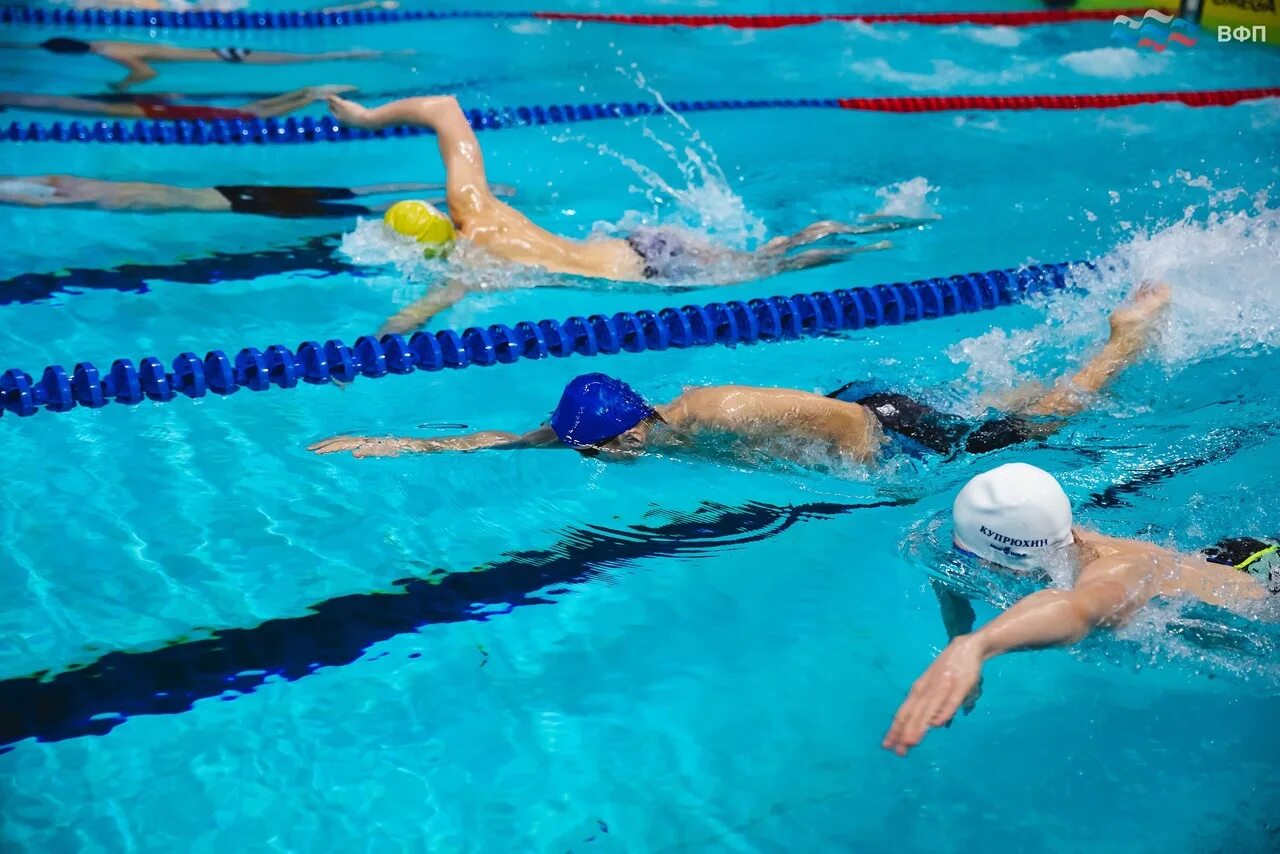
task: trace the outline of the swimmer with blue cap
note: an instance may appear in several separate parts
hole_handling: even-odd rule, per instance
[[[940,412],[908,397],[852,383],[828,395],[794,389],[728,385],[688,389],[669,403],[651,405],[625,382],[597,372],[580,376],[569,382],[547,424],[524,435],[494,430],[467,436],[427,439],[339,436],[314,444],[309,449],[322,454],[351,451],[356,457],[393,456],[403,453],[565,447],[608,460],[634,457],[653,447],[727,446],[753,449],[796,460],[811,460],[816,449],[846,463],[873,464],[896,453],[949,458],[961,453],[985,453],[1053,433],[1069,416],[1084,410],[1103,387],[1142,354],[1171,296],[1168,285],[1147,283],[1110,315],[1111,336],[1104,347],[1078,370],[1028,402],[1011,414],[978,424]]]
[[[600,237],[576,241],[541,228],[513,207],[498,200],[489,183],[479,140],[455,98],[447,95],[402,99],[371,109],[334,94],[327,100],[332,114],[345,125],[368,129],[410,125],[433,131],[446,172],[448,217],[457,237],[483,250],[491,258],[552,273],[636,283],[726,284],[837,262],[857,253],[887,248],[888,242],[807,249],[810,245],[838,235],[863,235],[921,226],[923,220],[885,219],[856,226],[827,220],[815,223],[790,236],[774,238],[752,253],[733,250],[684,229],[661,227],[639,227],[623,238]],[[407,333],[464,296],[469,289],[459,285],[446,296],[432,293],[388,322],[383,332]],[[474,252],[461,256],[465,264],[478,257]]]
[[[980,688],[983,664],[992,658],[1009,652],[1072,645],[1098,629],[1122,626],[1154,598],[1192,599],[1246,613],[1263,598],[1280,593],[1280,538],[1231,537],[1196,554],[1182,553],[1145,541],[1107,536],[1074,524],[1070,500],[1059,481],[1048,472],[1026,463],[1008,463],[974,477],[957,494],[952,507],[954,549],[998,572],[1073,579],[1069,589],[1055,587],[1030,594],[976,632],[971,625],[958,634],[913,685],[883,741],[883,747],[902,756],[920,744],[931,728],[947,726],[961,708],[970,709]]]

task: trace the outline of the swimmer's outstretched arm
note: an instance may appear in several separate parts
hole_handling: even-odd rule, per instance
[[[393,457],[405,453],[468,452],[480,450],[515,450],[541,448],[564,447],[549,427],[544,426],[523,435],[501,431],[483,431],[462,436],[424,439],[409,438],[342,436],[326,439],[308,446],[308,450],[321,455],[350,451],[355,458],[376,457]]]
[[[1076,643],[1097,628],[1119,625],[1156,593],[1151,566],[1123,559],[1113,558],[1088,565],[1074,590],[1043,590],[1028,596],[975,633],[956,637],[914,683],[906,700],[901,705],[881,746],[903,756],[922,741],[929,729],[947,725],[980,682],[983,663],[992,658],[1011,651],[1042,649]]]
[[[334,117],[345,124],[368,129],[377,129],[402,124],[427,128],[435,132],[440,153],[446,169],[446,187],[451,214],[457,214],[472,211],[495,198],[488,182],[479,141],[455,98],[451,96],[431,96],[402,99],[371,109],[344,98],[331,96],[327,101]]]
[[[1110,336],[1103,348],[1075,373],[1058,381],[1053,389],[1019,411],[1026,414],[1070,417],[1088,408],[1092,396],[1100,391],[1124,370],[1136,362],[1151,341],[1158,320],[1171,299],[1171,286],[1161,282],[1144,282],[1128,301],[1113,311],[1110,318]]]

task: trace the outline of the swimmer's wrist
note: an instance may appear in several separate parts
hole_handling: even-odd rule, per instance
[[[978,657],[983,663],[999,654],[1000,650],[990,640],[990,632],[984,628],[975,632],[959,635],[952,640],[951,644]]]

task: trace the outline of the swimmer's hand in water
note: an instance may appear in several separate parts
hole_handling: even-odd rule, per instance
[[[350,436],[339,436],[317,442],[309,446],[307,450],[320,455],[350,451],[355,458],[378,457],[394,457],[407,450],[412,450],[413,440],[394,438],[385,438]]]
[[[1109,318],[1112,341],[1121,340],[1143,343],[1171,301],[1172,288],[1166,283],[1160,282],[1143,282],[1136,292],[1123,304],[1114,310]]]
[[[970,635],[963,635],[953,640],[913,685],[907,698],[899,708],[891,726],[882,743],[882,747],[902,757],[921,743],[929,729],[948,725],[962,705],[979,689],[983,657],[979,642]]]
[[[354,101],[332,94],[327,97],[326,101],[331,114],[341,123],[349,126],[367,129],[379,129],[382,124],[374,120],[369,109]]]

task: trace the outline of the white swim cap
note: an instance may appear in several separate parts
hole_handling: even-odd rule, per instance
[[[1028,570],[1040,567],[1047,556],[1073,542],[1071,508],[1068,498],[1057,480],[1046,471],[1025,463],[1009,463],[972,478],[960,491],[953,504],[953,526],[955,542],[962,548],[982,558],[1013,569]]]

